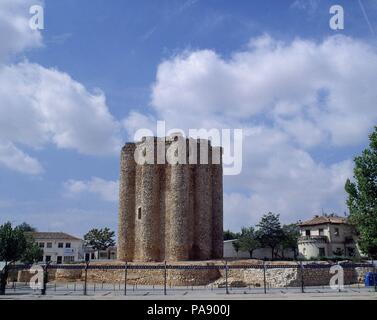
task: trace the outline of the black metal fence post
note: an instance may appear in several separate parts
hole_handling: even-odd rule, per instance
[[[48,271],[49,263],[47,263],[43,268],[43,277],[42,284],[41,295],[46,295],[47,288],[48,276]]]
[[[5,290],[6,284],[5,287],[3,283],[4,281],[4,277],[5,277],[2,270],[0,270],[0,295],[5,295]]]
[[[84,283],[84,294],[86,297],[87,293],[87,272],[89,264],[89,262],[86,262],[85,270]]]
[[[128,269],[128,265],[126,261],[125,266],[125,277],[124,292],[125,297],[127,294],[127,283]]]
[[[8,264],[6,264],[3,269],[4,270],[0,270],[0,295],[5,295],[7,282],[8,274]]]
[[[264,278],[263,276],[264,282],[264,293],[267,294],[267,290],[266,275],[266,262],[264,259],[263,264],[263,268]]]
[[[228,262],[226,260],[225,267],[225,273],[226,289],[226,294],[229,294],[228,281],[228,268],[229,270],[228,266]]]
[[[374,288],[375,292],[377,292],[377,276],[376,271],[377,273],[376,266],[376,265],[373,259],[372,260],[373,268],[373,272]]]
[[[164,295],[167,295],[167,265],[165,260],[164,265]]]
[[[304,266],[302,261],[300,262],[301,278],[301,292],[304,293],[305,293],[304,287],[305,289],[304,276]]]

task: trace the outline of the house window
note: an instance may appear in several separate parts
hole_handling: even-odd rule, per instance
[[[52,248],[52,243],[50,242],[47,243],[47,248]]]
[[[64,247],[64,243],[58,243],[58,248],[63,248]]]
[[[311,234],[311,230],[306,230],[305,233],[306,236],[310,236]]]
[[[107,252],[99,252],[99,259],[107,259],[108,257],[108,256]]]
[[[324,229],[319,229],[319,235],[322,236],[324,235]]]
[[[74,262],[74,256],[64,256],[64,263],[69,263]]]
[[[41,242],[40,244],[39,242],[39,247],[42,248],[46,247],[45,246],[45,243]]]
[[[51,256],[46,256],[45,258],[45,262],[50,262],[51,260]]]
[[[141,207],[139,207],[137,212],[138,220],[141,220],[142,215],[142,211]]]
[[[335,236],[338,237],[340,235],[339,228],[335,228],[334,233]]]
[[[65,246],[65,248],[71,248],[71,243],[66,243]]]
[[[324,257],[326,255],[325,250],[325,248],[319,248],[319,255],[320,257]]]

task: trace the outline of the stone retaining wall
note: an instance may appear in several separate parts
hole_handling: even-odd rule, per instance
[[[300,287],[303,279],[305,286],[329,286],[331,278],[335,275],[330,273],[330,267],[322,268],[316,268],[304,269],[302,278],[302,272],[300,268],[294,267],[296,268],[268,268],[266,271],[266,281],[267,287],[273,287],[277,288],[282,287]],[[264,273],[263,269],[242,269],[238,270],[228,270],[228,282],[230,286],[239,287],[245,286],[260,287],[264,286]],[[358,267],[354,268],[344,268],[344,284],[347,285],[351,284],[364,283],[365,274],[369,272],[373,272],[373,268]],[[221,269],[221,278],[214,282],[213,284],[222,286],[225,282],[225,271]]]
[[[225,269],[192,269],[182,270],[167,269],[167,284],[174,286],[189,286],[204,285],[217,286],[221,287],[225,285]],[[264,273],[263,266],[259,263],[249,261],[241,264],[249,266],[251,268],[239,269],[228,269],[228,284],[232,287],[244,287],[248,286],[257,287],[263,287],[264,283]],[[302,271],[293,262],[291,267],[284,268],[274,267],[274,263],[270,263],[266,271],[266,282],[268,287],[297,287],[301,286],[302,276]],[[146,285],[164,285],[164,269],[129,269],[127,272],[127,283],[131,284]],[[319,268],[305,268],[303,275],[305,286],[318,286],[329,285],[330,281],[334,274],[331,274],[329,264]],[[91,283],[124,283],[125,275],[125,270],[110,270],[90,269],[87,273],[87,280]],[[49,281],[54,282],[67,282],[84,281],[85,276],[84,265],[83,268],[70,270],[66,269],[49,269]],[[357,267],[348,268],[344,268],[344,284],[350,284],[363,283],[366,272],[373,272],[373,268]],[[32,275],[26,270],[17,272],[11,272],[10,281],[29,282]],[[220,263],[206,262],[208,263],[195,263],[204,266],[219,265]],[[230,266],[238,263],[234,262],[229,264]],[[254,268],[257,263],[258,268]]]

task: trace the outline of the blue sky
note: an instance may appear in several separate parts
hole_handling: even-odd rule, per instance
[[[284,223],[308,218],[322,210],[343,214],[345,207],[344,180],[352,175],[352,160],[367,144],[367,136],[376,123],[374,83],[377,79],[377,4],[376,0],[338,1],[345,9],[345,29],[337,32],[329,28],[329,9],[335,2],[322,0],[260,1],[193,0],[179,1],[68,0],[57,1],[0,0],[0,34],[2,46],[0,50],[0,194],[0,222],[11,221],[16,224],[25,221],[44,231],[64,231],[81,236],[92,227],[109,227],[117,229],[117,182],[119,171],[119,148],[138,128],[155,126],[155,120],[166,120],[169,127],[190,128],[243,128],[245,132],[243,171],[240,176],[225,177],[225,227],[236,230],[245,225],[256,223],[262,214],[271,210],[281,214]],[[29,6],[40,3],[45,7],[45,30],[33,31],[28,28]]]

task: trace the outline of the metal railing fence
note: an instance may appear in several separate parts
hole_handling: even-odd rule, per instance
[[[374,271],[376,275],[376,268],[374,264],[364,263],[322,264],[312,263],[283,264],[270,264],[265,262],[261,264],[242,264],[230,263],[207,265],[183,264],[175,265],[166,263],[153,264],[139,264],[93,265],[89,264],[71,265],[63,265],[47,264],[43,265],[43,278],[38,289],[31,287],[29,281],[22,281],[19,277],[20,272],[28,273],[33,265],[14,265],[9,268],[9,273],[13,275],[8,281],[5,294],[25,293],[35,293],[43,295],[53,293],[87,295],[102,292],[111,292],[123,295],[146,292],[167,295],[169,291],[173,293],[182,290],[203,290],[216,291],[220,293],[230,294],[234,292],[240,292],[247,293],[262,292],[266,294],[273,291],[291,290],[300,293],[304,293],[311,290],[329,290],[329,285],[320,282],[318,278],[331,279],[331,268],[340,265],[344,273],[344,285],[349,288],[355,288],[360,289],[364,287],[356,270]],[[214,271],[223,282],[215,282],[202,285],[193,284],[177,285],[171,282],[170,272],[191,272],[195,271],[199,276],[201,272]],[[61,282],[57,279],[51,280],[49,276],[58,271],[78,271],[78,280]],[[138,283],[132,277],[132,272],[137,272],[142,275],[147,272],[154,273],[154,279],[158,279],[157,283]],[[251,278],[255,277],[261,280],[254,284],[246,283],[237,283],[235,273],[241,270],[247,270]],[[290,271],[294,276],[289,285],[282,286],[276,284],[277,274]],[[92,272],[103,272],[105,276],[112,272],[116,273],[112,282],[93,280]],[[374,279],[374,290],[377,291],[377,279]],[[284,279],[284,275],[280,275],[280,279]]]

